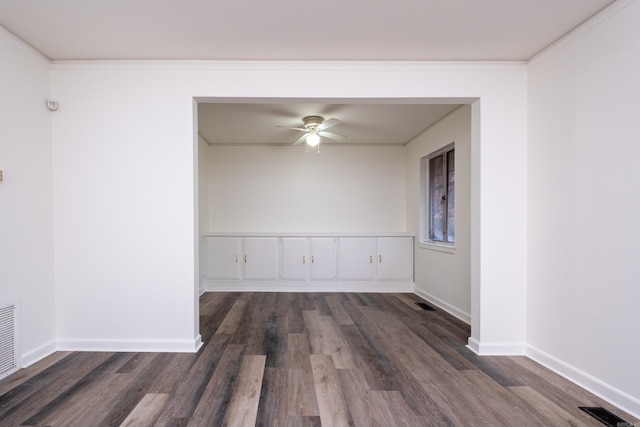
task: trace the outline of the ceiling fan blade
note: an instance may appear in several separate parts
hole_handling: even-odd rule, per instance
[[[347,137],[345,136],[333,133],[332,132],[320,131],[319,134],[322,137],[324,137],[338,141],[343,141],[347,140]]]
[[[337,119],[333,118],[332,118],[325,121],[321,124],[318,127],[319,130],[324,130],[337,125],[341,123],[341,121]]]
[[[306,141],[307,134],[306,133],[298,139],[293,145],[298,145]]]
[[[284,128],[288,129],[301,131],[305,132],[308,130],[303,128],[292,127],[284,125],[276,125],[274,126],[280,128]]]

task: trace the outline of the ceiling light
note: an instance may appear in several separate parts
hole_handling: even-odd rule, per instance
[[[316,133],[315,129],[314,129],[307,135],[306,140],[307,145],[314,147],[319,144],[320,140],[320,136]]]

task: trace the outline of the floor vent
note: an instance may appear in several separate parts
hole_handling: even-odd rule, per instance
[[[17,368],[16,353],[16,305],[6,305],[4,306],[0,306],[0,379],[12,372]]]
[[[424,310],[429,311],[435,311],[435,309],[427,304],[425,303],[419,302],[415,303],[415,304]]]
[[[607,410],[601,407],[578,407],[605,425],[611,427],[633,427],[632,423],[629,423]]]

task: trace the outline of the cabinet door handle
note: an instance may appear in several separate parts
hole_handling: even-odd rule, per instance
[[[306,263],[306,259],[304,255],[302,257],[302,263],[305,264]]]
[[[382,257],[383,256],[379,255],[379,263],[382,263]]]
[[[247,255],[244,255],[244,263],[247,263]]]
[[[312,254],[311,258],[311,262],[313,265],[314,261],[314,257]]]
[[[373,261],[372,260],[373,258],[370,254],[370,265]]]
[[[235,263],[238,263],[238,256],[236,253],[235,259]]]

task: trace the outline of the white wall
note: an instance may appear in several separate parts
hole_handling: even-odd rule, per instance
[[[470,206],[471,198],[471,105],[463,105],[413,140],[407,147],[408,177],[407,203],[408,207],[408,229],[416,236],[415,259],[415,292],[466,322],[471,321],[471,244],[470,240],[471,230]],[[420,170],[420,159],[452,143],[455,143],[455,250],[451,254],[419,243],[420,231],[420,205],[421,201]]]
[[[0,169],[4,174],[4,180],[0,184],[0,304],[16,301],[19,305],[19,334],[21,342],[19,353],[22,365],[27,365],[55,350],[54,288],[53,275],[53,209],[51,143],[51,113],[45,108],[45,100],[50,96],[49,62],[0,28],[0,138]]]
[[[634,413],[640,414],[640,383],[638,373],[638,355],[640,351],[640,248],[640,167],[640,123],[638,116],[640,61],[640,2],[621,2],[621,6],[604,15],[531,63],[529,74],[529,158],[528,335],[529,354]]]
[[[196,172],[193,101],[180,87],[183,80],[164,70],[103,66],[58,70],[55,65],[52,74],[53,91],[61,106],[53,121],[54,148],[55,270],[59,349],[114,350],[193,351],[198,344],[196,305],[195,244]]]
[[[456,103],[478,98],[472,109],[478,135],[472,141],[472,183],[476,181],[478,198],[472,204],[472,273],[472,302],[473,349],[482,353],[519,351],[524,341],[526,270],[526,162],[526,72],[521,64],[247,63],[108,63],[53,63],[52,78],[53,95],[61,102],[53,123],[55,211],[56,296],[61,347],[120,348],[145,342],[149,348],[173,347],[192,348],[197,340],[197,315],[194,302],[198,292],[194,268],[196,253],[194,155],[197,145],[194,129],[193,97],[264,99],[399,99],[420,102],[433,98],[455,98]],[[503,249],[505,241],[511,242],[508,252]],[[322,83],[308,86],[308,80]]]
[[[406,232],[406,158],[404,147],[361,147],[321,145],[319,155],[315,151],[307,153],[304,146],[238,147],[208,147],[209,230],[203,227],[202,231],[225,232]]]

